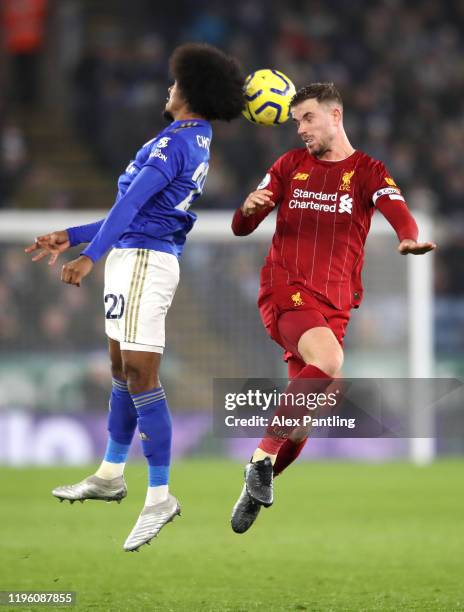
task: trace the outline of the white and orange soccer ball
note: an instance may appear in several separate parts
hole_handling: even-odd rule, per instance
[[[261,69],[250,74],[245,80],[244,89],[246,104],[242,114],[251,122],[266,126],[278,125],[284,123],[289,117],[289,105],[292,98],[296,91],[293,83],[286,75],[279,71],[274,69]]]

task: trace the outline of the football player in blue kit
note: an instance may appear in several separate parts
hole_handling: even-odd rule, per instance
[[[73,227],[38,237],[27,250],[36,262],[50,255],[49,263],[53,264],[60,253],[75,245],[88,243],[78,258],[63,265],[61,277],[63,282],[78,286],[91,271],[95,263],[110,249],[105,266],[105,330],[108,337],[113,382],[108,421],[109,436],[105,457],[96,473],[73,485],[61,486],[53,490],[53,495],[61,500],[80,501],[95,499],[120,502],[127,494],[123,471],[136,426],[138,427],[148,465],[148,489],[143,509],[124,545],[126,551],[136,550],[157,535],[162,527],[180,513],[179,502],[168,489],[172,431],[170,415],[165,393],[158,376],[161,358],[165,344],[165,319],[179,280],[179,259],[187,236],[197,217],[189,208],[203,190],[208,171],[213,120],[229,121],[239,116],[244,105],[242,73],[235,60],[210,45],[189,43],[177,47],[170,58],[170,70],[174,80],[163,115],[171,122],[167,128],[143,145],[119,179],[117,199],[105,219],[83,226]]]

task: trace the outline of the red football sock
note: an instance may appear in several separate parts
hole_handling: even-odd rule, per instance
[[[306,365],[304,361],[298,357],[293,355],[288,358],[287,362],[288,374],[288,379],[291,380],[297,377]]]
[[[322,393],[328,386],[332,380],[327,374],[315,366],[308,364],[299,373],[296,378],[291,381],[286,389],[285,393],[292,393],[295,395],[299,393]],[[270,425],[266,430],[266,434],[259,444],[259,448],[265,452],[272,455],[278,454],[285,441],[295,427],[282,427]],[[300,417],[306,409],[303,407],[290,407],[283,403],[277,409],[273,416],[294,416],[298,412]],[[313,380],[309,383],[307,379],[320,379],[320,382]]]
[[[285,440],[279,451],[273,467],[274,476],[276,476],[283,472],[289,465],[297,459],[309,438],[306,438],[298,442],[295,442],[290,439]]]

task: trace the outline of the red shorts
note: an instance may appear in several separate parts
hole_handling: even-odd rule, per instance
[[[276,287],[261,287],[258,298],[258,305],[263,323],[269,336],[281,346],[286,352],[284,357],[286,361],[292,355],[300,358],[297,347],[299,340],[304,332],[315,327],[327,327],[331,329],[342,347],[343,341],[350,316],[350,310],[344,311],[337,309],[321,296],[303,287],[295,285],[285,285]]]

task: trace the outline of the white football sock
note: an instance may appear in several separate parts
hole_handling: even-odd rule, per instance
[[[145,506],[150,506],[155,505],[164,501],[168,498],[169,489],[168,485],[159,485],[161,486],[148,487],[147,492],[145,503]]]
[[[95,475],[100,478],[110,480],[114,478],[122,476],[124,471],[125,463],[113,463],[103,460]]]

